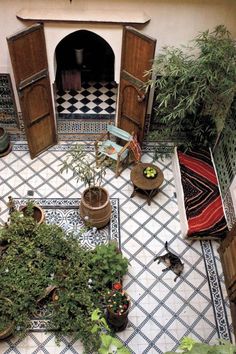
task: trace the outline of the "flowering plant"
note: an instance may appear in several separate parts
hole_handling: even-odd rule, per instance
[[[126,312],[129,307],[130,303],[130,301],[128,296],[122,289],[122,287],[120,290],[116,290],[115,291],[114,286],[112,290],[108,290],[106,294],[105,295],[105,301],[107,306],[112,312],[116,314],[121,315]],[[120,284],[118,283],[117,283],[115,284]]]
[[[121,291],[122,289],[122,284],[118,282],[114,282],[116,283],[113,283],[112,288],[114,290],[116,290]]]

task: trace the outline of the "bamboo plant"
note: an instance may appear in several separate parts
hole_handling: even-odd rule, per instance
[[[186,146],[192,145],[203,146],[214,146],[222,130],[229,119],[234,119],[232,109],[236,95],[236,50],[235,41],[229,32],[223,25],[219,25],[212,31],[207,30],[201,33],[192,41],[191,46],[181,48],[167,47],[155,58],[152,68],[147,74],[152,75],[152,79],[148,81],[147,88],[152,87],[155,91],[155,96],[152,121],[156,122],[159,129],[152,132],[150,137],[156,139],[157,137],[161,140],[170,140],[174,138],[177,142],[181,141]]]

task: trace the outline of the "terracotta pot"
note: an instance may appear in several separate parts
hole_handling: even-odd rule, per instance
[[[0,332],[0,340],[2,340],[8,337],[13,334],[15,323],[14,321],[10,321],[8,325],[1,331]],[[3,298],[4,301],[9,302],[9,304],[12,304],[12,301],[11,300],[7,298]]]
[[[112,209],[108,193],[104,188],[100,187],[96,187],[91,189],[87,188],[83,192],[80,204],[80,213],[81,217],[88,226],[93,226],[99,228],[101,228],[105,226],[109,223],[112,211]]]
[[[0,157],[3,156],[7,155],[11,150],[10,140],[9,135],[4,129],[5,128],[0,127]]]
[[[34,205],[33,210],[33,217],[35,221],[39,224],[43,223],[45,219],[45,213],[43,209],[38,205]],[[27,209],[27,206],[21,206],[20,208],[20,212],[21,210],[25,216],[25,214]]]

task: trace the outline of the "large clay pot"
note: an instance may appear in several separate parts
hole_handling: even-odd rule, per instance
[[[5,128],[0,127],[0,157],[3,156],[7,155],[11,150],[11,147],[9,135],[4,129]]]
[[[112,209],[108,193],[105,188],[99,187],[95,187],[88,189],[90,188],[85,189],[82,195],[80,206],[80,216],[88,226],[92,226],[94,227],[101,228],[105,226],[109,223],[111,215]]]

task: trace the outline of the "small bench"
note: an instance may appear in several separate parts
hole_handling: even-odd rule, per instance
[[[204,240],[220,239],[224,238],[228,230],[222,201],[218,184],[218,180],[210,150],[197,150],[199,151],[190,150],[186,152],[179,151],[175,149],[173,160],[173,170],[179,210],[181,229],[183,237],[189,240],[193,240],[197,239]]]

